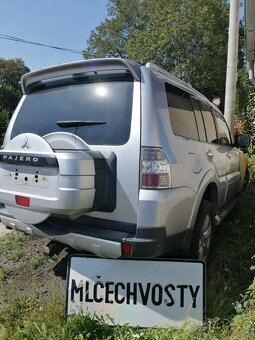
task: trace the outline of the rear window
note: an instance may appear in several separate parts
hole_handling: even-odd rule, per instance
[[[13,127],[11,138],[13,138],[19,134],[27,132],[34,133],[41,136],[54,132],[63,131],[73,133],[82,138],[86,143],[94,145],[118,145],[125,144],[128,140],[130,135],[130,131],[133,96],[133,77],[129,74],[116,74],[112,75],[96,75],[78,80],[73,80],[67,83],[55,82],[43,84],[33,88],[27,96],[20,110]],[[70,126],[66,125],[61,127],[56,123],[60,121],[69,122],[79,121],[90,122],[90,124],[83,126]]]

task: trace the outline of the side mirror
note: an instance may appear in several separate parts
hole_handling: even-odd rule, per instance
[[[243,149],[247,149],[251,142],[251,137],[247,134],[240,134],[235,137],[235,146],[239,147]]]

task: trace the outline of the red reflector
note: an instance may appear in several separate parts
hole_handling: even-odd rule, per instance
[[[30,206],[30,199],[29,197],[19,196],[15,196],[16,204],[21,206],[28,207]]]
[[[122,249],[122,255],[131,255],[132,253],[132,245],[127,243],[122,243],[121,247]]]

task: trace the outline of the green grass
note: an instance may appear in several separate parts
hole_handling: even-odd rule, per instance
[[[74,316],[66,320],[63,310],[63,306],[58,299],[50,301],[47,305],[41,306],[36,299],[31,298],[30,300],[24,300],[20,299],[11,303],[4,313],[4,318],[0,313],[0,338],[4,340],[7,339],[36,339],[40,340],[57,339],[65,340],[72,339],[127,339],[149,339],[184,339],[246,339],[244,340],[254,339],[255,333],[255,314],[254,307],[245,306],[241,313],[238,314],[231,320],[210,319],[204,327],[185,327],[177,330],[172,328],[162,329],[152,329],[130,328],[126,326],[120,326],[112,327],[105,324],[102,319],[85,316]]]
[[[33,256],[32,256],[30,260],[29,261],[29,265],[30,265],[32,269],[36,269],[43,265],[46,261],[46,257],[42,254],[37,254]]]
[[[253,186],[245,194],[240,201],[239,207],[219,228],[216,232],[216,236],[215,245],[212,250],[212,255],[209,264],[207,279],[208,305],[207,312],[208,317],[212,317],[229,318],[233,316],[235,312],[234,303],[239,300],[241,296],[248,288],[252,282],[254,275],[250,268],[255,262],[252,257],[255,253],[255,191]]]
[[[9,271],[7,270],[9,269],[4,268],[0,268],[0,288],[1,290],[1,286],[4,281],[5,280],[7,276]]]
[[[207,270],[207,321],[203,327],[183,328],[176,330],[171,328],[165,329],[150,329],[130,328],[126,326],[111,327],[105,324],[102,319],[85,316],[74,316],[66,319],[64,309],[64,300],[56,295],[46,304],[41,302],[38,296],[32,296],[28,299],[21,299],[11,300],[4,306],[0,308],[0,340],[15,339],[54,339],[120,339],[174,339],[178,340],[195,339],[236,339],[241,340],[255,339],[255,287],[254,272],[251,268],[255,269],[255,258],[251,258],[255,255],[255,188],[253,180],[248,189],[242,196],[240,202],[235,210],[221,226],[217,228],[214,245]],[[23,234],[15,234],[11,236],[9,235],[0,240],[0,251],[15,254],[15,250],[24,239]],[[43,264],[42,256],[38,255],[29,261],[28,265],[34,268]],[[3,281],[8,274],[0,271]]]
[[[5,236],[0,238],[0,252],[2,253],[6,253],[11,254],[11,256],[15,259],[18,255],[19,259],[22,255],[19,250],[19,246],[26,240],[31,236],[26,235],[23,233],[10,233]]]

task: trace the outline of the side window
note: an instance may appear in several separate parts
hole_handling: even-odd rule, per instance
[[[227,125],[223,117],[220,113],[216,112],[215,113],[216,123],[218,131],[218,143],[221,144],[229,145],[231,144],[231,140],[229,130]]]
[[[209,107],[202,103],[201,102],[202,113],[205,127],[206,131],[207,141],[209,143],[216,143],[218,142],[216,129],[213,116],[211,111],[210,111]]]
[[[166,89],[168,105],[171,124],[174,134],[177,135],[196,140],[198,140],[198,133],[193,108],[188,94],[184,91],[174,87],[173,85],[166,84]]]
[[[192,105],[195,113],[195,116],[197,124],[198,132],[200,141],[205,142],[206,142],[206,136],[204,124],[201,111],[199,104],[196,99],[191,98]]]

